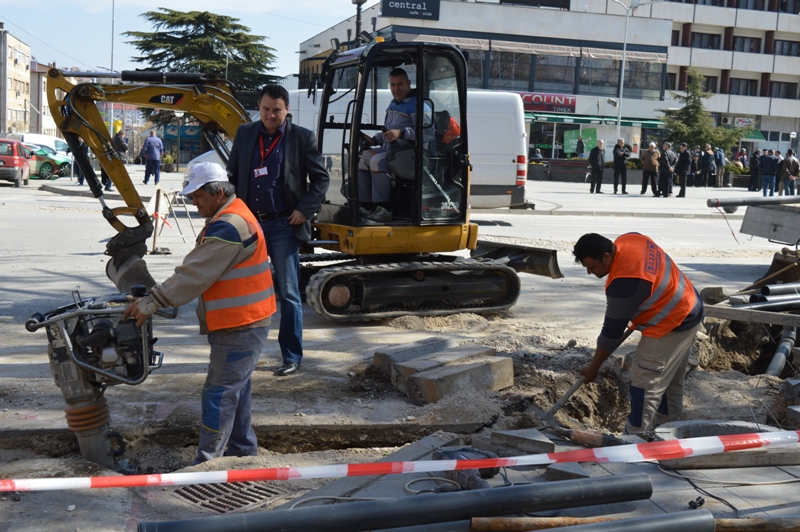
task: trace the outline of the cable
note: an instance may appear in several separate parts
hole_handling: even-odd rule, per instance
[[[425,481],[432,481],[449,483],[461,488],[459,483],[450,479],[438,477],[422,477],[420,478],[414,479],[405,484],[404,488],[408,493],[415,494],[419,494],[423,492],[435,492],[435,490],[428,489],[420,490],[414,490],[409,487],[416,482]]]
[[[739,518],[739,509],[723,498],[716,496],[704,489],[699,487],[694,481],[695,479],[683,475],[672,470],[668,471],[668,468],[659,464],[659,468],[666,474],[687,480],[694,489],[700,493],[718,501],[732,509],[734,513],[734,518]]]
[[[288,509],[293,509],[307,502],[317,500],[332,500],[352,502],[361,501],[386,500],[388,498],[371,498],[349,497],[327,496],[316,496],[294,502]]]
[[[64,53],[63,54],[63,50],[50,45],[24,29],[20,26],[10,21],[7,17],[0,15],[0,19],[3,19],[7,22],[13,26],[17,27],[19,30],[28,35],[32,38],[40,42],[46,46],[54,50],[73,61],[80,64],[84,65],[88,68],[92,68],[89,65]]]

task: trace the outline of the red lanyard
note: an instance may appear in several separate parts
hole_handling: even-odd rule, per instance
[[[272,143],[266,153],[264,151],[264,141],[263,143],[264,136],[259,134],[260,148],[260,152],[262,156],[261,164],[264,165],[266,160],[270,154],[275,148],[281,138],[281,134],[279,131],[277,136]]]

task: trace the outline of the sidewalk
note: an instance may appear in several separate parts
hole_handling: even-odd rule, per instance
[[[589,194],[589,184],[553,181],[537,181],[529,180],[526,187],[526,197],[534,209],[520,210],[499,209],[495,210],[521,215],[601,216],[671,218],[722,218],[720,210],[707,207],[706,202],[709,198],[761,197],[761,192],[749,192],[743,188],[686,188],[686,198],[655,198],[649,190],[641,196],[641,183],[628,184],[628,195],[613,194],[613,183],[603,183],[603,194]],[[32,182],[39,184],[40,190],[63,195],[93,197],[87,185],[77,186],[77,178],[62,177],[56,180]],[[144,165],[126,165],[132,181],[144,204],[148,202],[155,189],[152,177],[149,185],[143,185]],[[184,177],[184,171],[167,173],[162,171],[160,185],[166,191],[181,190]],[[103,195],[108,200],[123,200],[115,189]],[[730,220],[743,218],[744,209],[740,208],[735,214],[725,214]],[[494,212],[494,210],[472,210],[477,215]],[[676,187],[675,194],[680,189]]]
[[[87,183],[81,186],[77,185],[77,176],[64,177],[54,180],[31,180],[31,186],[39,185],[39,190],[67,196],[94,197]],[[155,185],[152,175],[148,185],[144,185],[144,165],[135,165],[131,164],[125,166],[134,186],[145,204],[149,201],[155,190]],[[160,175],[160,185],[164,191],[181,190],[185,171],[185,164],[180,172],[173,172],[167,173],[162,171]],[[123,201],[115,186],[112,191],[104,191],[104,199],[109,200]]]
[[[527,181],[526,197],[534,206],[534,210],[511,210],[512,213],[547,215],[590,215],[677,218],[722,218],[719,210],[707,207],[706,201],[711,198],[761,197],[761,192],[749,192],[743,188],[701,188],[687,187],[685,198],[669,197],[671,198],[654,197],[650,189],[642,196],[640,183],[629,183],[627,189],[628,195],[613,194],[613,183],[602,183],[602,194],[590,194],[589,184],[551,181]],[[743,218],[744,209],[740,207],[735,214],[725,214],[728,218],[739,219]],[[676,195],[680,189],[675,187]]]

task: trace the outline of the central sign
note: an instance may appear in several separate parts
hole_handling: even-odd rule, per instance
[[[524,92],[520,94],[526,111],[535,112],[544,112],[575,113],[576,101],[576,97],[572,95],[541,93],[534,93]]]
[[[439,21],[440,0],[381,0],[381,16],[386,17],[393,17],[432,20]]]

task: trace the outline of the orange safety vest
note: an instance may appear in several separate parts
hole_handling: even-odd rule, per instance
[[[679,269],[668,255],[648,237],[635,233],[621,235],[614,243],[616,250],[606,282],[606,289],[616,278],[634,278],[647,280],[653,284],[650,296],[637,308],[631,321],[636,329],[642,332],[643,336],[658,338],[662,337],[680,325],[693,309],[696,302],[696,292],[691,282]]]
[[[237,198],[225,209],[216,215],[212,223],[224,214],[235,214],[244,219],[250,228],[256,231],[256,251],[250,258],[237,265],[220,277],[203,295],[207,325],[209,331],[241,327],[263,320],[276,312],[276,303],[265,239],[259,224],[244,202]],[[200,243],[205,238],[201,234]]]

